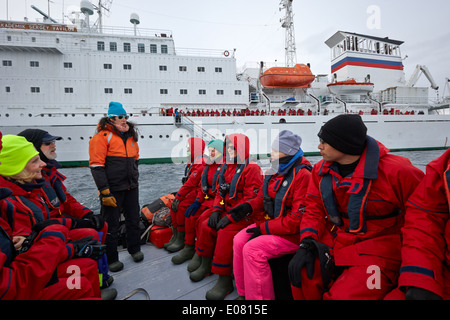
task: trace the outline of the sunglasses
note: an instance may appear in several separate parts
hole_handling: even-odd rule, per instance
[[[128,115],[110,115],[109,118],[116,118],[120,120],[125,119],[127,120],[129,117]]]
[[[46,146],[50,146],[52,144],[56,144],[56,142],[54,139],[53,141],[47,142],[43,142],[42,144]]]

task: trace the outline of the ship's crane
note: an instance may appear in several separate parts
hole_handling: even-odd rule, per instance
[[[434,80],[430,72],[426,66],[421,65],[417,65],[407,84],[408,87],[414,87],[420,77],[422,73],[426,76],[431,85],[431,86],[434,90],[438,90],[440,88],[439,87]]]

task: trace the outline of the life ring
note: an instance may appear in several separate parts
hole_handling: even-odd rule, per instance
[[[230,51],[226,50],[224,52],[224,56],[227,57],[228,57],[230,53],[228,52]]]

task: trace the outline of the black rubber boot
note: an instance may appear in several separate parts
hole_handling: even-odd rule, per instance
[[[231,275],[219,275],[219,278],[215,286],[206,293],[206,299],[209,300],[224,300],[225,297],[234,290],[233,282],[232,279]]]
[[[196,253],[195,253],[188,265],[187,268],[188,272],[192,272],[196,270],[200,267],[201,261],[201,256],[200,256]]]
[[[199,267],[194,271],[190,273],[190,279],[195,282],[201,281],[203,279],[207,276],[211,274],[211,267],[212,257],[201,257],[201,263]]]
[[[176,228],[172,228],[172,232],[173,232],[171,239],[170,238],[169,242],[165,243],[163,246],[164,249],[168,249],[166,248],[173,243],[175,241],[176,237],[176,236],[178,232]]]
[[[177,234],[174,242],[167,247],[166,250],[170,252],[175,252],[179,251],[184,248],[185,244],[184,243],[185,233],[183,232],[177,232]]]
[[[181,264],[188,260],[192,259],[195,253],[195,250],[193,245],[185,245],[183,249],[176,255],[172,257],[172,263],[177,264]]]

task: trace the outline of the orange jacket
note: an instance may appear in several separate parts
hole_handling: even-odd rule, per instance
[[[139,150],[138,143],[127,133],[122,135],[111,126],[109,124],[107,130],[102,130],[92,137],[89,143],[89,165],[94,179],[97,186],[100,191],[108,188],[112,191],[121,191],[131,189],[138,187],[138,176],[139,178],[138,168]]]

